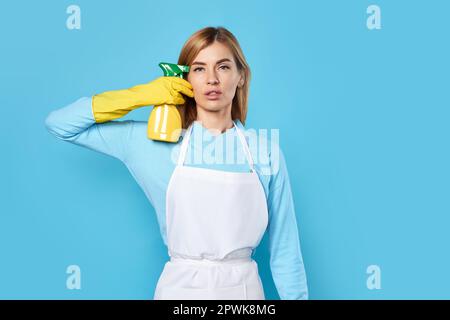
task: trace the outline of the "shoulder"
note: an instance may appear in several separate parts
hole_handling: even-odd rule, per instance
[[[125,121],[129,121],[133,123],[133,127],[137,129],[135,130],[139,130],[141,131],[145,129],[146,131],[147,127],[147,122],[145,121],[129,120],[127,120]]]
[[[124,120],[127,121],[132,122],[133,127],[136,132],[139,136],[147,138],[148,123],[147,121],[129,120]],[[181,141],[186,133],[186,129],[183,129],[181,133],[179,141],[176,143],[167,143],[170,145],[175,145]],[[147,139],[150,141],[154,141],[155,140]]]
[[[134,150],[139,153],[146,152],[153,149],[153,152],[158,152],[160,151],[164,153],[170,152],[176,147],[180,144],[181,139],[176,143],[171,143],[149,139],[147,131],[148,129],[148,121],[125,120],[131,127],[130,137],[132,144],[139,150]],[[154,155],[159,153],[153,153]]]

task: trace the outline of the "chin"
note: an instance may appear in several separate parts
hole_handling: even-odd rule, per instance
[[[205,105],[204,103],[202,108],[208,111],[219,111],[225,109],[227,106],[227,104],[223,104],[219,102],[221,101],[206,101]]]
[[[203,109],[207,110],[205,111],[212,112],[217,112],[222,110],[225,109],[221,107],[213,108],[207,107]]]

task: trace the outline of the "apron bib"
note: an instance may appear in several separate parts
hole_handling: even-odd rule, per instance
[[[170,259],[165,265],[157,284],[154,299],[199,299],[203,300],[232,299],[244,300],[249,299],[265,299],[262,283],[259,276],[257,263],[251,258],[252,250],[259,245],[268,224],[268,211],[264,189],[255,170],[252,157],[243,134],[233,121],[237,133],[250,167],[250,172],[233,172],[188,166],[184,164],[193,125],[189,127],[181,144],[178,162],[170,179],[166,195],[166,219],[168,251]]]

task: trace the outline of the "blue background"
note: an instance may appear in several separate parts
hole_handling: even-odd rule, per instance
[[[152,299],[154,288],[167,257],[158,228],[154,210],[126,168],[116,159],[58,140],[46,131],[43,121],[50,111],[64,106],[81,97],[147,82],[163,74],[157,65],[161,61],[177,61],[182,45],[192,33],[206,26],[225,26],[238,38],[252,71],[247,128],[278,128],[290,175],[311,299],[385,299],[450,298],[449,215],[450,152],[449,147],[449,1],[192,1],[85,1],[11,1],[2,4],[0,12],[1,52],[1,131],[0,299]],[[266,234],[256,257],[268,299],[279,299],[269,270]],[[81,268],[81,290],[66,289],[66,268],[73,263]],[[66,9],[71,3],[81,7],[81,30],[68,30]],[[371,3],[381,7],[381,30],[368,30],[366,9]],[[366,268],[374,264],[381,268],[381,290],[368,290]],[[132,112],[124,118],[146,120],[151,109],[147,107]]]

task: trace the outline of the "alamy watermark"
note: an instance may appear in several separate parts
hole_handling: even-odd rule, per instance
[[[71,5],[67,7],[66,12],[69,15],[66,20],[66,27],[70,30],[79,29],[77,30],[81,29],[81,10],[79,6],[77,5]]]
[[[80,290],[81,288],[81,270],[79,266],[77,265],[69,265],[66,270],[66,273],[70,275],[66,278],[66,288],[70,290]]]
[[[369,16],[368,16],[366,21],[366,25],[369,30],[380,29],[381,29],[381,10],[379,6],[377,5],[371,5],[367,7],[366,12],[366,13],[371,15]]]
[[[236,130],[234,131],[221,134],[219,130],[212,129],[208,129],[209,134],[204,130],[192,130],[189,140],[189,146],[194,145],[193,152],[187,152],[185,159],[184,164],[193,164],[204,165],[219,164],[224,165],[249,164],[245,148]],[[273,175],[278,173],[280,166],[280,155],[279,138],[280,134],[279,129],[244,129],[246,130],[239,129],[243,136],[250,152],[256,171],[263,175]],[[182,142],[180,142],[177,147],[172,150],[171,158],[172,162],[177,165],[180,154]],[[182,133],[185,139],[187,129],[183,129]]]
[[[366,281],[366,285],[369,290],[380,289],[381,289],[381,268],[377,265],[369,265],[366,270],[366,273],[370,276],[368,276]]]

